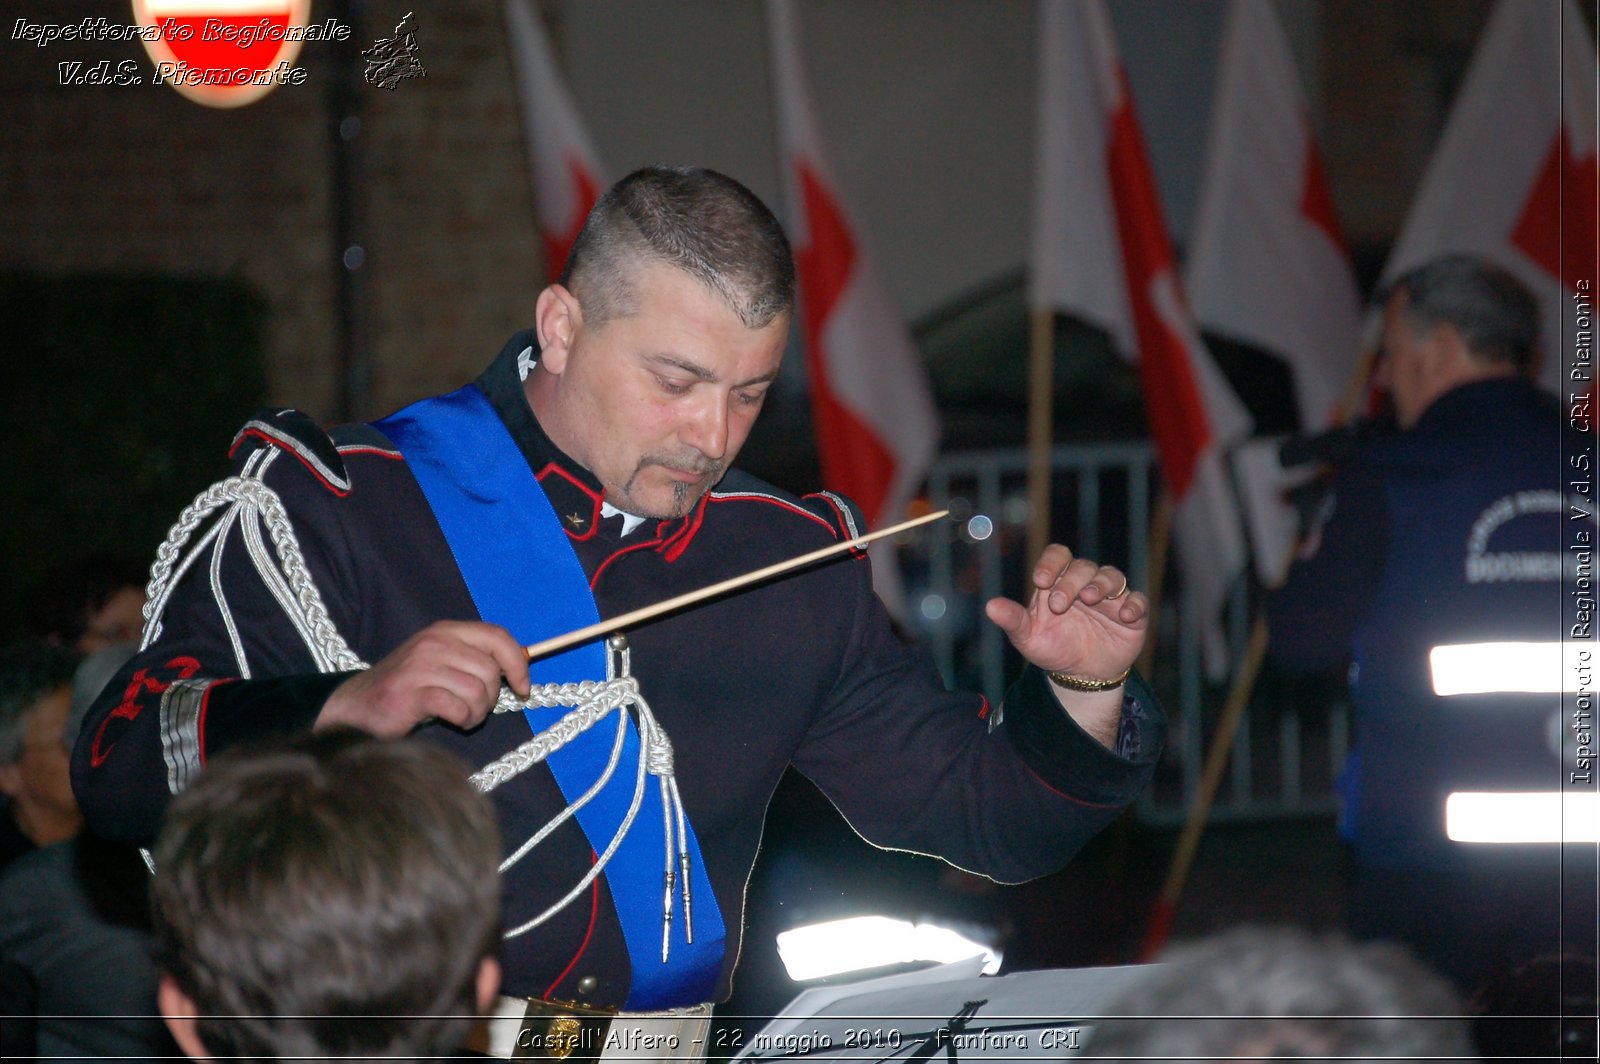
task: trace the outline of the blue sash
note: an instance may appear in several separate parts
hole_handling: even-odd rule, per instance
[[[478,387],[470,384],[453,393],[416,403],[374,424],[400,450],[433,511],[481,617],[508,629],[519,642],[529,644],[594,623],[600,618],[586,577],[552,508],[513,438]],[[633,972],[625,1009],[652,1010],[708,1001],[714,993],[724,954],[725,929],[693,830],[689,829],[694,942],[685,944],[681,884],[674,890],[670,957],[661,962],[665,843],[658,782],[652,779],[630,830],[603,873],[622,927]],[[630,721],[620,764],[608,784],[576,816],[596,853],[608,847],[632,802],[640,748],[636,725]],[[552,754],[546,762],[569,803],[591,787],[609,760],[616,732],[602,723]],[[606,652],[602,639],[531,663],[534,684],[606,678]],[[546,730],[570,710],[557,707],[528,709],[525,714],[535,734]]]

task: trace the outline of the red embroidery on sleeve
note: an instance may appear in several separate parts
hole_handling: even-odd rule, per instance
[[[144,694],[159,695],[165,692],[175,680],[192,678],[200,669],[200,662],[192,657],[180,656],[167,662],[163,668],[177,672],[173,680],[163,681],[151,676],[149,669],[139,669],[131,677],[121,701],[112,710],[97,729],[91,751],[91,768],[99,768],[115,747],[115,742],[102,749],[101,744],[105,730],[113,719],[122,718],[131,721],[137,718],[144,707],[140,700]]]

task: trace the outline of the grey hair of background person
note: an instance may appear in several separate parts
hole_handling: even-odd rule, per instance
[[[1414,333],[1421,334],[1440,324],[1454,325],[1475,357],[1485,363],[1509,363],[1524,373],[1532,367],[1539,345],[1540,313],[1537,298],[1511,273],[1486,261],[1458,253],[1431,260],[1398,277],[1388,287],[1384,298],[1403,292],[1408,296],[1403,320]]]
[[[80,659],[77,653],[66,648],[40,643],[29,643],[8,648],[0,653],[0,764],[12,765],[21,759],[29,711],[43,698],[71,683]]]
[[[1360,1062],[1398,1059],[1476,1059],[1464,1006],[1452,987],[1402,948],[1388,943],[1354,943],[1339,933],[1320,935],[1294,928],[1244,927],[1169,949],[1146,979],[1137,981],[1103,1010],[1108,1019],[1097,1022],[1086,1049],[1094,1058],[1167,1062],[1286,1057]]]

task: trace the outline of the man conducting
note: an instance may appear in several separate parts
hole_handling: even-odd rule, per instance
[[[523,710],[499,689],[530,692],[524,645],[864,533],[854,504],[826,492],[798,499],[731,468],[778,373],[794,297],[792,252],[775,217],[742,185],[713,171],[646,168],[624,178],[593,208],[561,278],[538,295],[533,328],[515,336],[476,383],[373,424],[323,431],[287,411],[250,422],[234,442],[235,476],[210,489],[180,520],[153,569],[151,642],[96,707],[75,754],[75,779],[88,815],[107,834],[148,843],[166,804],[215,752],[255,736],[349,724],[385,737],[418,733],[485,767],[473,779],[493,794],[506,844],[504,982],[508,995],[639,1012],[695,1007],[727,996],[739,948],[744,893],[770,795],[791,762],[820,787],[860,834],[878,845],[928,853],[1002,881],[1018,881],[1054,871],[1144,788],[1163,743],[1164,719],[1147,688],[1127,675],[1143,641],[1148,605],[1119,572],[1052,544],[1037,561],[1029,604],[994,599],[987,609],[1030,664],[1002,707],[944,688],[925,658],[897,640],[859,553],[628,630],[625,650],[599,641],[532,663],[532,684],[634,677],[642,692],[629,716],[573,719],[592,685]]]

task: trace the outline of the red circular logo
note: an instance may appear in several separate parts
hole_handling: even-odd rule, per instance
[[[302,42],[300,38],[309,20],[310,0],[132,0],[133,13],[140,26],[145,28],[144,45],[156,67],[155,83],[167,84],[190,99],[207,106],[225,108],[244,106],[262,97],[280,84],[302,82],[305,73],[292,67]]]

